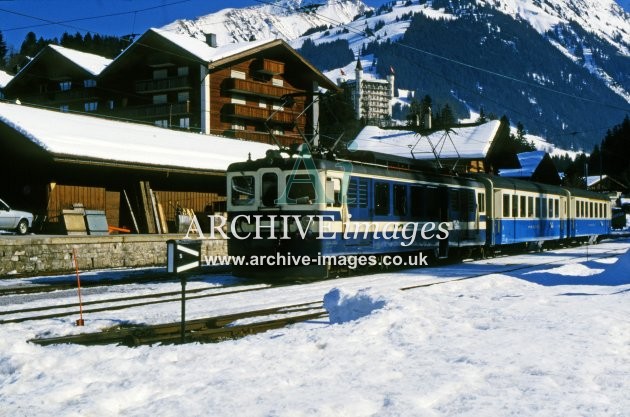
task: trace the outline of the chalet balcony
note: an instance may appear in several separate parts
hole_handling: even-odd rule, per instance
[[[188,77],[184,76],[172,77],[160,79],[154,79],[137,81],[135,84],[135,91],[138,93],[151,93],[187,89],[191,88]]]
[[[228,117],[260,121],[265,121],[275,112],[271,118],[272,121],[283,124],[292,125],[295,121],[293,112],[281,111],[276,111],[271,109],[230,103],[223,106],[222,112]]]
[[[234,78],[225,79],[224,87],[226,92],[237,93],[245,95],[252,95],[264,98],[279,100],[283,95],[298,93],[302,93],[304,91],[285,87],[276,86],[266,83]]]
[[[118,116],[137,119],[161,117],[165,118],[177,116],[190,115],[190,108],[189,103],[165,103],[165,104],[134,106],[118,108],[113,111]]]
[[[97,92],[93,87],[88,89],[72,89],[64,91],[60,91],[54,92],[53,97],[53,101],[58,102],[64,102],[64,103],[76,101],[80,101],[93,100],[95,101],[99,99]]]
[[[284,63],[267,59],[259,59],[255,64],[255,70],[259,73],[272,76],[282,74],[284,73]]]

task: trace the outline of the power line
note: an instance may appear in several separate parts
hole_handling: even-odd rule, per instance
[[[174,2],[138,9],[123,12],[119,12],[99,15],[78,18],[56,21],[54,21],[23,13],[5,9],[0,7],[0,11],[45,22],[41,24],[24,26],[5,29],[0,29],[0,31],[7,32],[11,31],[29,29],[39,27],[54,25],[59,25],[68,27],[82,31],[90,32],[90,30],[76,27],[66,24],[70,23],[88,20],[93,20],[110,17],[123,16],[121,15],[135,14],[148,11],[167,7],[192,1],[193,0],[180,0]]]

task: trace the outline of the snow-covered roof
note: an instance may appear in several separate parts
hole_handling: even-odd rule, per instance
[[[528,178],[532,176],[546,154],[546,151],[533,151],[529,152],[525,152],[517,154],[517,157],[522,168],[508,169],[500,169],[499,175],[504,177],[521,178]]]
[[[52,44],[48,46],[57,52],[92,74],[96,76],[102,72],[112,61],[112,60],[98,55],[79,51]]]
[[[253,159],[264,157],[271,145],[227,138],[172,130],[141,124],[116,121],[90,116],[64,113],[13,104],[0,103],[0,122],[9,126],[46,151],[57,157],[69,157],[93,159],[121,163],[217,171],[225,171],[229,164],[246,160],[249,153]]]
[[[13,76],[4,71],[0,70],[0,88],[4,88],[9,82],[13,77]]]
[[[388,130],[373,126],[366,126],[349,146],[351,150],[369,151],[409,158],[413,156],[417,159],[434,159],[431,143],[436,148],[436,152],[440,158],[458,158],[469,159],[484,158],[489,150],[495,136],[500,125],[499,121],[494,120],[481,125],[468,127],[453,128],[447,136],[444,131],[436,131],[427,136],[421,136],[415,132],[406,130]]]
[[[185,50],[205,62],[213,62],[238,54],[274,41],[267,39],[249,42],[243,42],[235,44],[227,44],[216,47],[211,47],[205,42],[196,38],[187,35],[154,28],[148,30],[157,34]]]
[[[608,176],[604,174],[605,175],[599,176],[601,175],[592,176],[588,176],[587,179],[587,187],[590,187],[600,182],[601,179],[602,181],[608,177]]]

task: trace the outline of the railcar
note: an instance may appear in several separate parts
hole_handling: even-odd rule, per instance
[[[567,207],[570,196],[569,191],[565,188],[526,181],[481,174],[474,175],[486,185],[488,211],[486,247],[490,249],[514,245],[522,245],[541,248],[545,242],[562,240],[568,238]]]
[[[349,267],[382,265],[382,256],[392,254],[425,254],[443,258],[452,253],[483,246],[486,240],[485,211],[485,188],[483,183],[474,179],[427,173],[400,167],[346,160],[309,157],[283,157],[273,152],[265,159],[232,164],[227,171],[227,197],[229,233],[228,250],[230,255],[247,257],[254,255],[265,260],[253,265],[234,265],[235,275],[262,276],[277,274],[279,265],[288,275],[309,276],[325,276],[342,267]],[[304,257],[310,258],[306,265]]]
[[[233,265],[234,275],[254,277],[278,276],[325,277],[339,270],[367,266],[383,266],[385,257],[403,255],[401,265],[412,254],[423,253],[439,259],[474,252],[482,255],[510,246],[542,247],[577,241],[592,241],[609,232],[611,225],[611,202],[604,196],[597,193],[482,174],[456,176],[412,168],[408,165],[348,160],[306,153],[289,155],[271,150],[266,158],[231,164],[227,171],[228,255],[245,258],[241,265]]]
[[[580,241],[586,241],[593,242],[602,235],[608,234],[612,227],[612,204],[609,198],[601,194],[584,190],[576,189],[569,189],[570,194],[568,205],[568,238]]]

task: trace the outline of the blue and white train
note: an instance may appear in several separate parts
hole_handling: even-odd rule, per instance
[[[611,225],[611,203],[606,196],[596,193],[482,174],[455,176],[414,169],[399,163],[380,164],[306,155],[288,157],[271,151],[265,159],[232,164],[227,170],[228,254],[246,259],[241,264],[232,266],[235,275],[255,277],[283,276],[322,277],[350,268],[403,264],[421,252],[436,258],[456,257],[465,254],[488,255],[507,247],[522,246],[537,248],[565,243],[593,240],[609,233]]]

